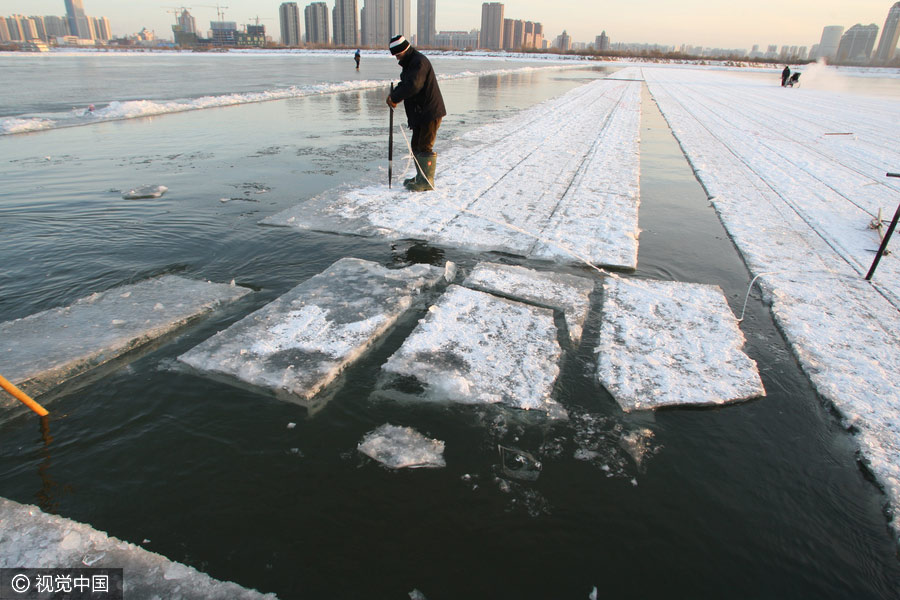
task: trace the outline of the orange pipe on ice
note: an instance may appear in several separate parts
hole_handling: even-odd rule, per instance
[[[45,416],[49,414],[47,410],[10,382],[1,375],[0,376],[0,386],[14,397],[20,401],[33,411],[40,416]]]

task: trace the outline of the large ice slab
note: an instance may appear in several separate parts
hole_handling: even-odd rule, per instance
[[[16,320],[0,323],[0,373],[28,393],[38,395],[61,383],[165,335],[224,304],[235,300],[250,292],[247,288],[187,279],[179,276],[167,275],[97,293],[80,299],[70,306],[48,310]],[[0,406],[9,399],[0,397]]]
[[[438,468],[446,466],[443,454],[445,445],[443,441],[428,438],[410,427],[397,426],[390,424],[384,424],[366,435],[358,446],[358,450],[364,454],[392,469],[407,468]]]
[[[594,288],[594,283],[590,279],[568,274],[537,271],[519,266],[490,263],[479,263],[462,283],[467,287],[505,296],[525,302],[558,310],[564,314],[569,336],[573,343],[577,344],[581,339],[584,324],[590,308],[590,295]]]
[[[390,269],[362,259],[343,258],[323,272],[300,284],[279,298],[180,356],[178,360],[198,370],[270,391],[280,398],[309,406],[312,398],[391,327],[424,291],[450,275],[452,265],[448,263],[448,269],[419,264],[400,269]]]
[[[553,100],[467,134],[456,147],[440,152],[435,190],[423,194],[381,184],[314,198],[265,219],[264,224],[400,239],[416,239],[473,251],[498,251],[567,263],[587,263],[634,269],[637,263],[639,172],[640,82],[602,80],[589,83]]]
[[[47,514],[34,507],[0,497],[0,568],[124,568],[124,598],[159,598],[187,600],[276,600],[275,594],[263,594],[230,582],[219,581],[189,566],[169,560],[163,556],[110,536],[87,525],[54,515]]]
[[[559,372],[560,349],[552,310],[528,305],[452,284],[403,344],[381,368],[389,375],[379,386],[387,395],[410,396],[424,400],[479,404],[501,403],[521,409],[543,411],[555,417],[562,417],[566,413],[552,397],[554,384]],[[403,390],[404,378],[414,379],[419,389],[412,392]]]
[[[598,349],[598,372],[600,380],[625,411],[680,405],[714,405],[766,395],[755,362],[742,351],[744,338],[720,288],[703,284],[608,278],[604,284],[603,321]]]

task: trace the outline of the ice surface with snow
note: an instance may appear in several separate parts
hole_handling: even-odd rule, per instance
[[[462,284],[467,287],[554,309],[563,312],[571,341],[576,344],[580,341],[583,331],[583,327],[590,308],[590,295],[595,286],[591,279],[568,274],[533,270],[525,267],[492,263],[478,263]]]
[[[25,505],[0,497],[0,568],[120,568],[124,570],[124,598],[165,598],[169,600],[276,600],[275,594],[263,594],[230,582],[216,580],[192,567],[169,560],[165,557],[106,534],[87,525],[58,516],[45,513],[35,506]]]
[[[168,191],[168,187],[161,185],[143,185],[131,189],[122,193],[122,199],[134,199],[159,198]]]
[[[452,284],[437,301],[403,344],[382,367],[387,377],[379,384],[380,392],[390,396],[428,401],[470,404],[488,404],[501,403],[515,408],[543,411],[554,417],[565,417],[565,411],[553,398],[553,387],[559,372],[560,348],[552,310],[528,305]],[[408,379],[415,380],[415,389],[408,389]]]
[[[512,117],[466,134],[455,146],[439,154],[435,190],[424,193],[410,193],[397,184],[393,189],[378,185],[317,197],[265,219],[263,224],[399,239],[416,239],[472,251],[498,251],[559,262],[604,265],[635,269],[637,261],[639,170],[640,82],[598,80]]]
[[[249,293],[249,289],[232,285],[193,280],[172,274],[92,294],[78,300],[69,306],[48,310],[16,320],[0,323],[0,373],[31,395],[38,395],[63,382],[121,356],[171,332],[193,320]],[[8,397],[0,398],[0,406],[9,406]]]
[[[397,426],[387,423],[368,433],[358,445],[358,450],[362,453],[392,469],[409,468],[438,468],[446,466],[443,454],[445,445],[443,441],[428,438],[410,427]]]
[[[610,277],[604,283],[603,319],[598,349],[598,373],[600,380],[625,411],[680,405],[714,405],[766,395],[755,362],[742,351],[744,338],[721,290],[716,286],[689,283],[653,281]]]
[[[400,269],[389,269],[378,264],[354,258],[343,258],[321,273],[298,285],[279,298],[180,356],[178,360],[200,371],[269,391],[282,399],[308,405],[315,395],[393,326],[425,291],[453,273],[452,269],[419,264]]]
[[[900,378],[900,267],[896,233],[891,244],[896,252],[881,261],[871,283],[864,279],[879,244],[878,233],[869,226],[881,210],[885,219],[894,213],[900,197],[900,180],[885,177],[900,165],[900,123],[896,99],[835,92],[833,82],[842,78],[838,71],[820,64],[807,67],[799,89],[783,89],[775,82],[747,81],[725,73],[694,69],[643,68],[647,84],[726,227],[771,306],[774,317],[816,390],[839,410],[846,426],[854,430],[864,460],[888,495],[895,531],[900,532]],[[828,80],[829,90],[813,89],[819,79]]]

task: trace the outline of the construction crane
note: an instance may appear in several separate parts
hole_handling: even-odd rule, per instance
[[[176,21],[177,24],[178,20],[179,11],[182,15],[185,11],[191,10],[191,7],[181,6],[177,7],[167,6],[161,8],[168,9],[165,12],[172,14]]]
[[[262,20],[274,20],[270,18],[262,18],[257,15],[256,17],[252,17],[249,19],[254,20],[255,20],[255,25],[259,26],[259,21]]]
[[[210,8],[215,8],[217,12],[219,22],[224,22],[224,11],[230,7],[226,6],[223,6],[216,4],[218,5],[200,5],[201,7]]]

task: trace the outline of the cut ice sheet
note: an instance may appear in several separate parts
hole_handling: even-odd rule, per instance
[[[111,536],[88,525],[43,512],[35,506],[25,505],[0,497],[0,522],[3,526],[0,536],[0,568],[40,567],[45,568],[112,568],[125,569],[125,598],[160,598],[190,600],[277,600],[275,594],[265,594],[228,582],[219,581],[195,569]],[[104,593],[96,592],[83,597],[105,597]],[[30,594],[22,597],[49,597],[44,595],[35,596]]]
[[[436,189],[425,194],[411,194],[406,190],[377,185],[322,195],[264,219],[263,224],[387,238],[392,240],[411,239],[474,251],[497,251],[567,263],[603,265],[635,269],[638,245],[640,82],[594,81],[551,101],[467,134],[458,147],[448,149],[439,156]]]
[[[604,284],[603,320],[600,337],[598,368],[599,379],[625,411],[680,405],[711,405],[752,398],[766,395],[755,362],[742,351],[744,338],[720,288],[711,285],[614,278],[608,278]]]
[[[566,412],[552,397],[554,384],[559,372],[560,349],[552,311],[497,297],[487,293],[451,285],[396,353],[391,356],[382,368],[386,375],[380,385],[380,392],[392,397],[472,404],[500,403],[522,409],[543,411],[554,417],[564,418]]]
[[[563,312],[571,341],[576,344],[580,341],[590,306],[590,295],[594,288],[593,280],[566,274],[535,271],[524,267],[491,263],[479,263],[462,284],[471,288],[502,295],[525,302],[555,309]]]
[[[417,264],[401,269],[389,269],[375,263],[353,258],[344,258],[274,301],[179,357],[180,361],[202,372],[226,377],[228,381],[270,391],[280,398],[310,406],[312,398],[387,331],[409,309],[420,294],[444,278],[453,276],[452,262],[445,268]]]
[[[366,435],[358,446],[358,450],[362,453],[392,469],[407,468],[438,468],[446,466],[443,454],[445,445],[443,441],[428,438],[410,427],[404,427],[388,424],[384,424]]]
[[[231,285],[192,280],[172,275],[168,275],[92,294],[78,300],[70,306],[48,310],[16,320],[0,323],[0,374],[33,395],[38,395],[84,372],[99,366],[171,332],[200,316],[250,293],[248,289]]]

